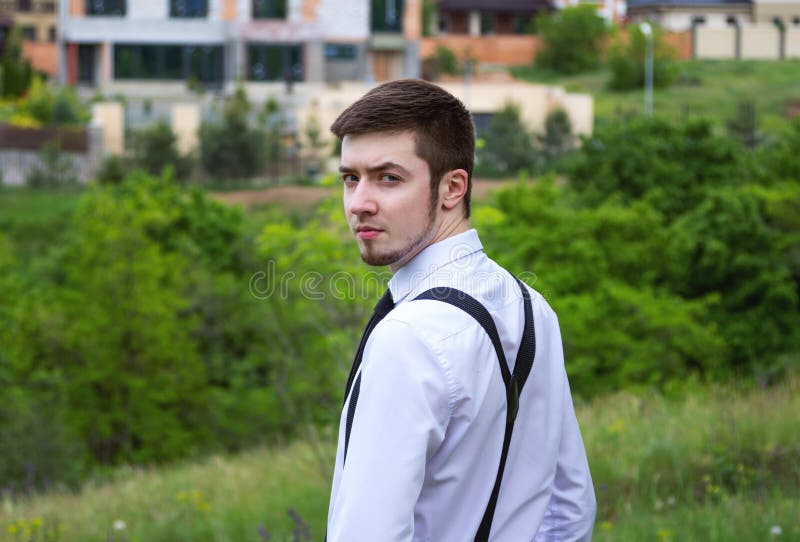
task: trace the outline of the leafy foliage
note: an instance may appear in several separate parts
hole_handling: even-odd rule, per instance
[[[162,119],[148,127],[133,133],[133,159],[134,165],[143,169],[153,175],[160,175],[165,168],[169,167],[174,168],[174,174],[177,179],[187,179],[191,174],[193,166],[193,157],[189,155],[185,156],[180,153],[177,147],[177,138],[168,122]]]
[[[218,178],[228,180],[250,177],[260,172],[263,165],[265,142],[265,134],[260,127],[252,125],[249,119],[251,106],[243,87],[239,86],[234,94],[223,106],[221,123],[202,122],[199,133],[202,164],[207,173]]]
[[[572,132],[572,127],[570,119],[566,111],[561,108],[556,108],[548,114],[545,120],[545,126],[544,133],[537,136],[538,142],[543,152],[546,161],[551,163],[574,148],[575,138]]]
[[[608,32],[604,20],[598,15],[595,7],[591,5],[578,5],[543,14],[537,19],[535,25],[543,43],[543,48],[537,53],[536,66],[564,74],[575,74],[595,68],[600,65],[602,50],[602,42]]]
[[[457,57],[451,49],[444,45],[438,45],[434,53],[434,59],[439,73],[450,75],[458,75],[460,71],[459,62]]]
[[[84,124],[88,122],[90,114],[86,107],[82,104],[77,94],[73,88],[68,86],[63,86],[54,90],[38,77],[33,79],[28,96],[23,105],[23,109],[34,119],[43,125],[52,126],[71,126]]]
[[[492,234],[485,242],[491,254],[516,274],[535,273],[534,287],[543,292],[559,315],[572,386],[581,395],[632,385],[661,385],[684,378],[692,372],[705,373],[722,364],[724,346],[719,336],[704,321],[708,308],[701,302],[689,302],[659,286],[659,272],[664,266],[663,244],[666,238],[660,213],[643,201],[629,207],[612,200],[594,208],[581,208],[573,205],[566,190],[542,179],[534,186],[521,184],[498,195],[497,205],[503,216],[491,229]]]
[[[670,219],[698,205],[709,187],[741,184],[753,170],[753,165],[747,161],[736,142],[715,134],[712,124],[708,120],[694,119],[680,125],[671,123],[664,119],[637,117],[625,122],[615,122],[599,128],[591,137],[585,139],[577,159],[570,172],[571,183],[584,203],[594,205],[610,197],[619,197],[626,202],[645,197]]]
[[[739,141],[748,149],[753,150],[759,145],[761,138],[758,132],[758,118],[755,100],[751,99],[744,99],[738,105],[736,115],[726,121],[726,126],[731,137]]]
[[[492,177],[512,176],[521,170],[531,171],[536,167],[538,155],[533,143],[533,138],[521,118],[519,106],[509,101],[500,111],[493,116],[485,133],[480,135],[483,143],[477,150],[476,174]]]
[[[645,82],[646,36],[642,32],[638,25],[629,25],[627,35],[620,35],[612,45],[609,50],[607,63],[610,75],[608,81],[608,87],[612,90],[622,91],[642,88]],[[665,31],[657,25],[652,25],[653,39],[653,86],[663,88],[670,86],[676,80],[678,73],[678,66],[675,59],[677,54],[664,38]]]
[[[10,31],[6,39],[2,59],[0,62],[0,95],[3,97],[19,97],[23,96],[30,86],[33,75],[32,67],[29,61],[22,56],[21,29],[17,26],[13,26]]]

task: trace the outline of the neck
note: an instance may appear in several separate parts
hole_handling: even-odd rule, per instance
[[[420,252],[426,248],[434,244],[469,230],[470,228],[469,220],[463,216],[463,211],[459,211],[459,215],[451,214],[447,214],[441,217],[440,221],[433,231],[429,241],[423,245],[421,249],[409,258],[395,263],[389,266],[392,273],[394,273],[415,257]]]

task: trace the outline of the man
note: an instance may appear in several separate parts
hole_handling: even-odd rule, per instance
[[[432,287],[453,287],[475,298],[492,315],[508,364],[515,361],[525,326],[523,298],[517,280],[483,253],[477,234],[469,225],[471,181],[475,138],[471,116],[460,101],[437,86],[418,80],[399,80],[376,87],[342,113],[330,129],[342,140],[341,168],[346,216],[364,261],[370,265],[391,267],[389,315],[373,318],[351,374],[341,420],[328,520],[328,542],[436,541],[464,542],[475,539],[493,489],[503,449],[507,400],[496,351],[485,329],[468,313],[443,301],[414,299]],[[536,342],[533,369],[519,397],[519,409],[488,537],[499,542],[590,540],[596,507],[593,487],[565,373],[559,327],[554,313],[539,294],[529,288]]]

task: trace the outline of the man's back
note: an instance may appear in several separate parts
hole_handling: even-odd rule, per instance
[[[410,301],[432,287],[447,286],[461,290],[480,301],[494,318],[511,371],[524,327],[522,299],[515,279],[484,255],[474,229],[429,246],[396,273],[389,285],[397,306],[375,329],[364,351],[360,392],[345,463],[343,459],[344,414],[329,513],[329,540],[412,540],[461,541],[473,539],[486,506],[499,466],[505,421],[506,399],[496,354],[487,334],[470,315],[441,301]],[[531,291],[537,346],[534,367],[520,397],[520,405],[491,532],[491,540],[577,540],[590,538],[595,508],[595,497],[565,375],[558,320],[540,294]]]

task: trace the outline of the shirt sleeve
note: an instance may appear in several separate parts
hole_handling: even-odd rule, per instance
[[[556,541],[563,542],[591,542],[596,510],[596,500],[588,463],[575,412],[565,369],[562,364],[561,369],[563,383],[561,391],[562,426],[552,493],[541,525],[534,542]],[[560,330],[554,314],[551,326],[555,331],[550,335],[558,340],[558,348],[561,349]]]
[[[443,439],[450,414],[451,388],[441,353],[434,345],[428,344],[411,324],[389,317],[376,327],[367,345],[362,363],[360,393],[353,421],[346,461],[342,473],[338,492],[332,504],[328,527],[328,541],[333,542],[386,541],[391,542],[412,541],[414,526],[414,510],[423,484],[427,459],[437,450]]]

